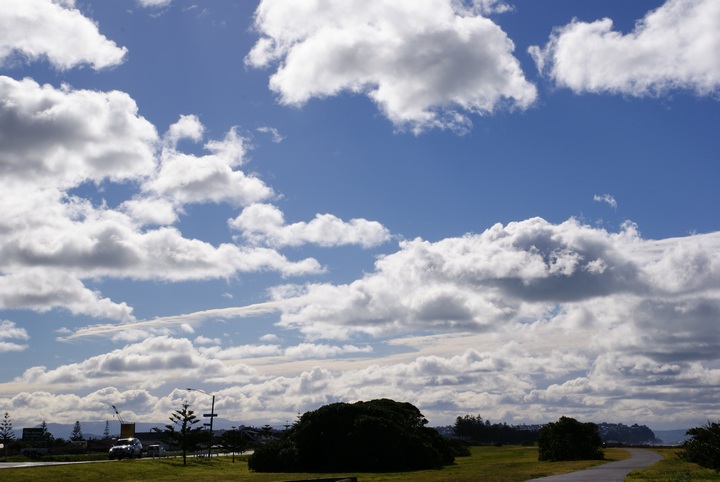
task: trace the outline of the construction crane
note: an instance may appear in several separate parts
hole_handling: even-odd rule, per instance
[[[114,410],[116,415],[118,419],[121,424],[125,424],[125,423],[120,414],[115,406],[116,405],[111,405]]]

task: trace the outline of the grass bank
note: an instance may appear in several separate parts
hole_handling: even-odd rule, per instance
[[[473,447],[471,456],[456,459],[457,463],[441,470],[390,473],[300,474],[292,473],[272,474],[249,472],[247,466],[247,456],[237,457],[234,465],[229,457],[214,458],[210,460],[203,458],[188,458],[188,467],[183,467],[181,459],[150,459],[117,461],[88,464],[14,469],[0,469],[0,479],[20,482],[44,480],[82,482],[94,482],[98,480],[110,480],[114,482],[141,481],[235,482],[239,480],[251,482],[275,482],[288,480],[317,478],[335,475],[356,475],[361,482],[523,482],[532,478],[574,471],[597,465],[601,461],[557,462],[538,462],[537,449],[532,447],[507,446],[503,447]],[[674,454],[670,454],[659,464],[668,464],[681,475],[685,469],[691,474],[699,473],[697,467],[677,466]],[[630,455],[622,449],[607,449],[606,461],[625,459]],[[679,481],[720,480],[719,478],[702,478],[674,479],[662,478],[634,478],[633,481]]]
[[[720,481],[720,473],[713,470],[701,468],[696,464],[683,461],[679,459],[677,455],[680,449],[674,448],[665,448],[661,449],[652,449],[664,457],[661,461],[645,469],[630,473],[624,482],[679,482]]]

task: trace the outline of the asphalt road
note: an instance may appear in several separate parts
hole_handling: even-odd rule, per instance
[[[662,456],[653,451],[641,449],[626,449],[632,454],[629,459],[607,463],[584,470],[565,474],[533,479],[531,481],[554,482],[622,482],[631,471],[647,467],[661,460]]]

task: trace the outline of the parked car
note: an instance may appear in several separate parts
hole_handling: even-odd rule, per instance
[[[114,459],[131,458],[135,457],[140,458],[142,455],[142,444],[138,438],[124,438],[116,441],[110,449],[109,452],[109,459],[112,460]]]
[[[150,457],[163,457],[166,455],[166,451],[161,445],[153,444],[154,445],[149,445],[147,449],[147,456]]]

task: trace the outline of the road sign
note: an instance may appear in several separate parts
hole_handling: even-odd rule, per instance
[[[22,441],[38,441],[42,440],[46,432],[44,428],[22,428]]]
[[[203,414],[203,417],[216,417],[219,415],[217,414],[214,413],[210,414]]]

